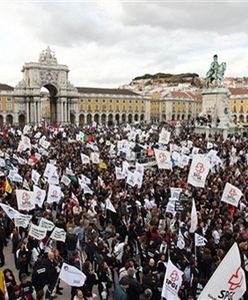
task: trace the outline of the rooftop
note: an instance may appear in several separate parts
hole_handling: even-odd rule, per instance
[[[76,87],[79,93],[85,93],[104,94],[121,95],[138,96],[138,94],[130,90],[124,89],[119,89],[103,88],[99,88],[81,87]]]
[[[0,91],[13,91],[14,89],[14,88],[6,84],[4,84],[0,83]]]

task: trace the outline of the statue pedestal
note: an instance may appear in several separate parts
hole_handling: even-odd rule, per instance
[[[235,133],[236,126],[233,121],[229,107],[229,90],[223,87],[218,87],[214,88],[202,89],[202,111],[201,116],[207,117],[211,119],[211,126],[206,127],[200,126],[196,126],[196,132],[201,132],[205,131],[207,135],[217,133],[222,133],[225,137],[230,133]]]

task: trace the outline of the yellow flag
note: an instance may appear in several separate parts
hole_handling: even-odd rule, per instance
[[[5,191],[8,193],[12,193],[12,188],[8,180],[9,179],[6,179],[5,184]]]
[[[107,169],[107,166],[105,162],[100,162],[99,165],[100,168],[103,169]]]
[[[3,271],[0,271],[0,290],[5,297],[6,297],[7,294],[7,292],[5,282]],[[6,299],[8,298],[4,298]]]

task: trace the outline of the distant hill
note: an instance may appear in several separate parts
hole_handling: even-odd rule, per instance
[[[136,77],[132,80],[131,85],[135,84],[138,82],[145,81],[145,85],[161,84],[176,85],[182,83],[187,83],[200,88],[202,87],[202,82],[198,74],[196,73],[186,73],[178,74],[162,73],[158,73],[153,75],[151,74],[144,74],[146,75]]]

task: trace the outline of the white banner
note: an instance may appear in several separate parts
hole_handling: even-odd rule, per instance
[[[123,161],[122,164],[122,172],[125,176],[126,178],[128,176],[129,168],[130,166],[128,162],[127,161]]]
[[[53,222],[49,220],[42,217],[40,220],[39,225],[41,227],[47,229],[47,231],[49,231],[53,230],[53,229],[55,226]]]
[[[154,151],[156,159],[158,165],[158,169],[172,169],[172,163],[170,155],[170,152],[169,152],[165,150],[154,149]]]
[[[89,156],[85,155],[86,154],[81,153],[81,158],[82,164],[90,164],[90,160]]]
[[[108,197],[105,201],[106,207],[106,209],[111,211],[112,212],[116,213],[116,211],[110,199]]]
[[[198,224],[198,217],[195,204],[195,200],[193,199],[192,198],[192,203],[191,218],[191,223],[189,231],[190,232],[192,233],[196,231]]]
[[[55,170],[54,168],[53,170],[49,172],[48,181],[49,184],[55,185],[59,185],[59,176],[57,172],[57,168],[55,166]]]
[[[192,160],[191,166],[190,169],[188,176],[188,183],[196,187],[199,187],[204,188],[206,179],[207,176],[210,168],[210,164],[208,159],[207,158],[200,155],[195,155]]]
[[[16,196],[17,200],[18,210],[27,210],[27,211],[31,210],[35,208],[35,193],[33,192],[28,191],[24,190],[16,190]]]
[[[117,180],[121,180],[125,179],[125,175],[122,171],[122,168],[118,167],[115,167],[115,172],[116,178]]]
[[[236,207],[238,207],[238,204],[240,199],[242,195],[242,194],[241,190],[231,184],[227,182],[224,189],[222,196],[221,201],[232,205]]]
[[[60,271],[59,278],[69,285],[72,286],[77,287],[81,287],[84,285],[86,278],[85,274],[75,267],[67,264],[65,263],[63,263],[63,264]]]
[[[91,155],[91,159],[92,163],[97,164],[101,163],[100,162],[99,153],[97,152],[92,152]]]
[[[130,171],[128,171],[127,179],[126,183],[133,187],[136,185],[136,182],[134,173],[133,173]]]
[[[65,233],[64,229],[56,227],[55,227],[51,234],[50,238],[57,241],[65,242],[66,238],[66,231]]]
[[[32,216],[19,213],[16,217],[15,215],[14,222],[16,227],[20,227],[27,228],[32,217]]]
[[[41,208],[42,208],[44,200],[45,200],[46,195],[46,191],[39,188],[38,186],[34,185],[33,188],[33,190],[35,194],[35,204],[36,204]]]
[[[177,242],[177,247],[181,250],[185,248],[185,240],[183,235],[182,234],[180,228],[179,231]]]
[[[51,203],[55,202],[58,203],[60,201],[61,197],[61,187],[59,186],[51,185],[50,183],[47,197],[47,203]]]
[[[37,184],[38,186],[38,182],[39,180],[41,175],[36,171],[37,170],[32,169],[32,180],[36,186]]]
[[[157,141],[161,144],[168,144],[170,140],[170,137],[171,133],[167,131],[166,131],[163,127],[159,136],[159,141]]]
[[[61,183],[62,183],[67,186],[69,186],[69,185],[71,182],[70,178],[68,176],[64,175],[63,175],[61,179]]]
[[[19,211],[16,210],[10,206],[2,203],[0,203],[1,208],[2,208],[8,217],[12,220],[17,216],[20,214]]]
[[[240,300],[246,290],[246,282],[245,273],[241,266],[241,261],[239,249],[235,242],[229,251],[219,265],[210,279],[202,292],[197,300],[218,299],[223,299]]]
[[[53,164],[49,163],[47,163],[43,176],[46,178],[48,178],[51,172],[52,174],[56,169],[56,168]]]
[[[41,240],[45,238],[46,237],[47,231],[46,229],[41,227],[34,224],[31,224],[28,235],[38,240]]]
[[[140,164],[141,163],[136,162],[135,167],[135,171],[141,173],[143,177],[144,173],[144,165]]]
[[[204,237],[196,233],[195,234],[195,246],[198,247],[205,246],[207,241],[208,240]]]
[[[178,188],[172,187],[170,188],[171,198],[173,198],[179,200],[180,196],[181,191],[182,193],[182,188]]]
[[[182,282],[182,277],[184,273],[180,270],[169,260],[167,264],[166,272],[163,285],[162,292],[162,297],[169,300],[177,300],[181,299],[178,297],[178,292],[181,286]]]

